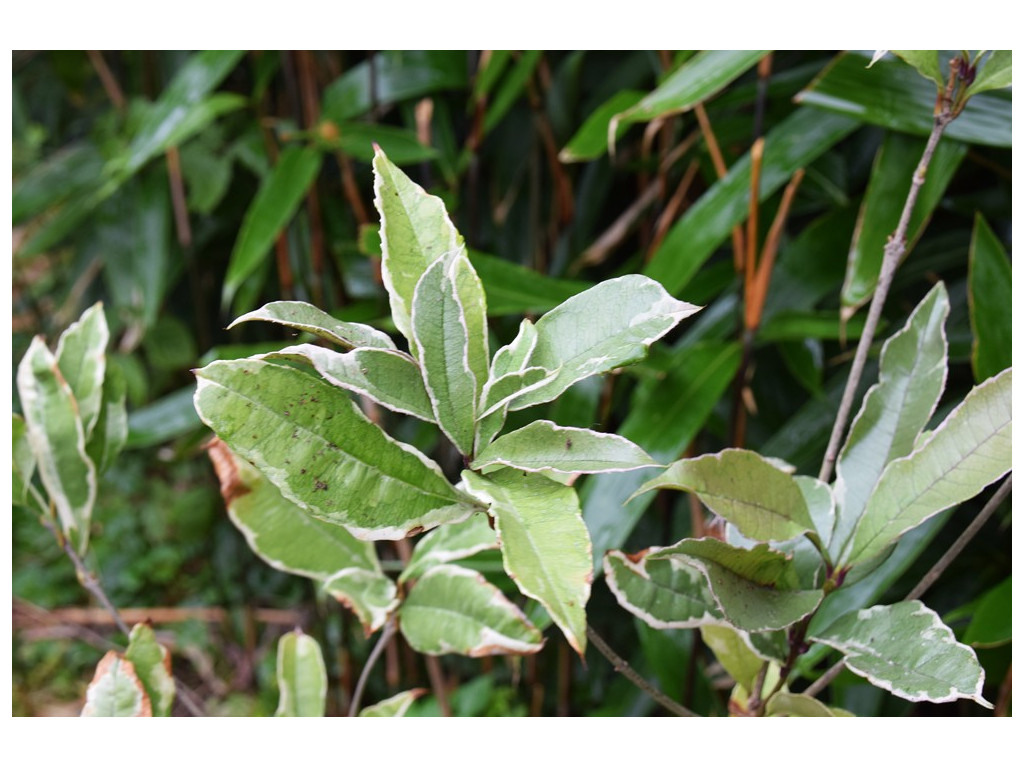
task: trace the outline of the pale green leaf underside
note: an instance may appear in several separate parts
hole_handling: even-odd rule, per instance
[[[347,349],[365,347],[384,349],[396,349],[394,342],[387,334],[368,325],[341,321],[312,305],[301,301],[275,301],[239,317],[227,327],[230,329],[242,323],[256,321],[264,321],[292,328],[298,331],[307,332]]]
[[[175,684],[171,672],[171,663],[169,651],[158,642],[152,627],[146,624],[137,624],[132,628],[129,638],[129,643],[124,656],[125,660],[131,663],[149,698],[153,717],[170,717],[175,693]]]
[[[472,455],[479,398],[485,380],[478,380],[471,365],[470,351],[472,346],[466,314],[456,286],[461,263],[470,269],[464,251],[437,259],[424,273],[415,290],[412,306],[412,332],[423,373],[423,378],[436,421],[463,456]]]
[[[151,704],[146,692],[131,663],[121,658],[116,651],[110,650],[101,660],[86,692],[86,700],[81,717],[145,717],[152,716]]]
[[[930,608],[915,600],[884,606],[875,606],[848,614],[810,639],[829,645],[844,654],[847,667],[873,684],[911,701],[947,702],[962,698],[972,699],[983,706],[992,707],[982,696],[984,673],[973,650],[957,642],[952,632]]]
[[[314,638],[297,630],[283,635],[278,643],[277,666],[277,677],[280,693],[279,704],[274,716],[283,717],[323,717],[325,712],[327,685],[327,674],[320,647]]]
[[[20,414],[12,414],[12,500],[14,504],[24,504],[27,498],[28,489],[35,471],[36,460],[29,443],[26,422]]]
[[[427,394],[419,365],[410,357],[401,351],[376,348],[359,348],[343,353],[310,344],[301,344],[257,356],[257,359],[284,359],[309,363],[331,384],[367,397],[392,411],[412,415],[428,422],[435,421],[430,399]]]
[[[475,571],[452,564],[442,564],[428,570],[420,577],[403,602],[399,612],[400,627],[403,635],[412,647],[419,652],[431,655],[453,653],[474,657],[511,654],[520,655],[536,653],[543,645],[541,633],[530,623],[520,609]]]
[[[831,708],[814,698],[803,694],[796,694],[783,691],[779,691],[766,702],[765,715],[771,717],[828,717],[851,716],[849,712],[835,708]]]
[[[896,460],[888,466],[879,481],[855,530],[848,564],[863,562],[878,554],[905,533],[939,512],[969,499],[1011,470],[1012,461],[1011,437],[1012,427],[1012,368],[973,388],[965,399],[930,436],[928,440],[906,457]]]
[[[642,359],[650,345],[667,333],[683,319],[697,312],[700,307],[676,300],[656,281],[641,275],[628,275],[603,282],[567,300],[543,316],[536,324],[537,343],[527,365],[558,372],[553,381],[512,401],[509,410],[518,410],[555,399],[577,381]]]
[[[656,629],[683,629],[696,627],[711,623],[724,623],[724,618],[703,574],[682,561],[671,559],[658,560],[642,556],[630,556],[615,550],[607,552],[603,561],[608,586],[621,606]]]
[[[415,354],[411,320],[414,291],[421,277],[430,265],[443,255],[464,248],[463,240],[453,225],[440,198],[430,195],[387,159],[383,152],[377,148],[373,163],[374,175],[375,205],[381,217],[382,277],[389,296],[393,319],[397,328],[409,340]]]
[[[208,449],[218,476],[230,519],[243,534],[251,549],[273,568],[324,582],[330,594],[353,610],[368,633],[381,627],[397,604],[396,585],[382,573],[372,542],[358,540],[343,527],[318,520],[281,495],[279,490],[247,462],[238,460],[221,440],[214,440]]]
[[[78,405],[79,414],[87,440],[100,414],[106,363],[105,351],[109,338],[109,332],[101,303],[96,303],[82,314],[78,321],[72,323],[61,336],[55,354],[56,361],[62,375],[69,386]]]
[[[462,475],[467,491],[481,502],[488,504],[502,552],[504,567],[522,593],[539,601],[562,631],[573,648],[582,656],[586,643],[585,606],[589,598],[593,569],[590,538],[581,515],[578,499],[574,490],[535,474],[524,475],[517,470],[503,469],[485,477],[467,470]]]
[[[939,50],[891,50],[892,53],[912,66],[923,76],[933,81],[941,88],[944,84],[944,79],[939,64]]]
[[[617,435],[601,433],[586,429],[559,426],[548,420],[538,420],[520,429],[499,437],[482,451],[470,466],[475,469],[502,465],[532,472],[549,471],[567,474],[627,471],[642,467],[659,466],[647,453],[630,441]]]
[[[412,556],[399,578],[400,584],[415,578],[433,566],[466,558],[476,553],[491,549],[497,549],[499,545],[494,531],[491,527],[490,518],[484,513],[476,513],[464,522],[450,524],[439,527],[430,532],[417,542]]]
[[[489,380],[485,386],[483,394],[482,414],[476,424],[476,445],[478,453],[491,442],[504,426],[509,403],[524,392],[543,386],[553,379],[556,374],[539,367],[533,367],[518,371],[509,372],[496,379]]]
[[[633,496],[658,488],[672,488],[694,492],[712,510],[733,524],[744,536],[761,541],[783,541],[815,528],[799,485],[792,477],[755,452],[739,449],[728,449],[719,453],[675,462],[665,472],[642,485]]]
[[[732,627],[723,625],[705,625],[700,627],[702,640],[713,652],[715,656],[736,683],[751,692],[755,686],[757,677],[765,661],[751,648],[748,636]]]
[[[39,475],[55,507],[65,534],[72,538],[80,552],[84,552],[87,546],[90,520],[97,489],[96,469],[86,451],[83,427],[72,391],[61,375],[56,362],[42,338],[36,336],[18,367],[17,383],[27,428],[29,443],[36,458]]]
[[[415,531],[467,518],[474,508],[446,479],[438,466],[413,448],[393,440],[359,411],[347,393],[299,370],[258,360],[218,361],[197,372],[196,410],[203,419],[236,454],[253,463],[287,498],[321,520],[345,526],[360,539],[398,539]]]
[[[359,713],[359,717],[403,717],[413,702],[428,691],[422,688],[417,688],[399,693],[373,705],[363,708]]]
[[[880,359],[879,380],[866,394],[837,461],[835,492],[838,510],[832,550],[833,557],[838,557],[862,514],[869,498],[887,465],[912,451],[918,434],[927,425],[945,385],[947,348],[944,324],[949,311],[949,303],[945,287],[940,283],[933,288],[913,312],[904,327],[885,342]]]

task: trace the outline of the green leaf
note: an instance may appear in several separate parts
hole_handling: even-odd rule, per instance
[[[363,708],[359,713],[358,717],[403,717],[413,702],[428,691],[423,688],[416,688],[395,695],[373,705]]]
[[[645,92],[629,89],[616,91],[615,94],[595,109],[586,119],[559,154],[559,160],[564,163],[578,162],[597,159],[607,152],[609,136],[609,124],[616,115],[626,112],[633,107],[645,96]],[[620,121],[615,128],[614,141],[626,132],[628,124]]]
[[[489,467],[502,465],[531,472],[550,471],[563,474],[617,472],[659,465],[641,449],[630,441],[617,435],[601,433],[586,429],[559,426],[548,420],[538,420],[520,429],[500,437],[484,449],[471,464],[471,468],[481,470]]]
[[[852,117],[864,122],[907,133],[928,136],[932,130],[936,93],[935,85],[911,72],[899,61],[883,59],[866,69],[867,58],[857,53],[844,53],[839,55],[811,85],[796,96],[797,103],[817,107]],[[945,138],[975,144],[1008,147],[1012,144],[1010,94],[991,93],[972,97],[965,110],[945,130]]]
[[[78,321],[71,324],[60,337],[55,356],[62,376],[72,391],[87,439],[92,432],[102,405],[106,358],[105,354],[109,333],[102,304],[98,302],[84,312]]]
[[[520,609],[475,571],[451,564],[442,564],[429,569],[419,578],[403,602],[398,614],[402,633],[413,649],[429,655],[455,653],[472,657],[513,654],[522,655],[537,653],[543,645],[541,634],[527,619]]]
[[[717,402],[734,377],[740,361],[739,344],[707,343],[684,347],[673,352],[672,363],[663,378],[636,389],[627,418],[618,432],[643,448],[657,461],[670,462],[682,453],[705,423]],[[654,498],[649,496],[628,501],[643,481],[657,474],[657,470],[639,470],[633,473],[601,475],[587,479],[581,493],[585,520],[593,538],[595,552],[600,556],[606,550],[622,547],[642,514]]]
[[[652,548],[633,556],[614,550],[607,552],[604,558],[604,569],[608,587],[622,607],[656,629],[683,629],[725,622],[722,612],[701,571],[677,559],[658,559],[654,557],[660,548]]]
[[[321,520],[346,526],[356,537],[369,539],[402,538],[414,531],[464,519],[474,510],[447,481],[437,465],[411,447],[393,440],[362,414],[346,393],[301,371],[256,360],[218,361],[196,372],[199,381],[194,404],[201,417],[235,453],[254,464],[291,501]]]
[[[132,664],[124,659],[116,651],[110,650],[103,658],[98,665],[94,676],[86,692],[86,700],[81,717],[147,717],[152,716],[151,702]]]
[[[1008,643],[1012,638],[1012,578],[1009,577],[983,595],[965,632],[963,638],[965,643],[977,648],[992,648]]]
[[[177,72],[174,78],[146,114],[128,150],[125,160],[127,174],[133,173],[154,157],[183,141],[207,125],[219,115],[242,106],[245,100],[236,95],[220,94],[211,98],[206,98],[224,79],[244,55],[244,51],[209,51],[195,53]]]
[[[423,369],[423,379],[436,421],[462,455],[472,455],[479,400],[487,375],[486,315],[481,285],[462,249],[438,259],[424,273],[415,290],[411,318],[414,346]],[[465,303],[464,296],[471,300]]]
[[[833,309],[823,311],[782,311],[775,314],[758,329],[757,336],[759,341],[800,341],[811,339],[846,340],[859,338],[863,329],[865,317],[852,317],[844,324]]]
[[[484,119],[483,130],[484,134],[490,133],[506,114],[523,92],[530,78],[537,66],[541,58],[542,52],[538,50],[523,51],[492,97]]]
[[[833,533],[836,516],[836,506],[831,486],[813,477],[805,476],[794,476],[794,480],[799,488],[806,504],[809,516],[813,524],[813,529],[818,538],[821,545],[828,549]]]
[[[851,716],[847,711],[829,707],[818,700],[804,694],[795,694],[784,691],[778,691],[766,702],[765,715],[771,717],[826,717]]]
[[[277,677],[280,694],[279,704],[274,716],[283,717],[323,717],[325,712],[327,687],[327,673],[320,647],[316,640],[296,629],[282,636],[278,643],[277,666]]]
[[[16,505],[22,505],[26,503],[33,476],[35,472],[36,460],[29,442],[26,422],[22,416],[15,413],[12,417],[12,463],[13,467],[12,488],[12,502]]]
[[[12,224],[17,225],[73,197],[84,196],[95,187],[103,169],[103,156],[93,144],[84,142],[75,142],[55,151],[39,163],[35,164],[23,175],[15,179],[12,192]]]
[[[713,511],[735,525],[744,536],[761,541],[785,541],[815,528],[800,488],[792,477],[756,453],[741,449],[728,449],[717,454],[674,462],[664,473],[642,485],[635,495],[659,488],[671,488],[693,492]]]
[[[699,53],[674,72],[652,92],[646,96],[634,107],[616,116],[609,127],[609,134],[618,123],[644,122],[668,115],[684,112],[709,99],[757,63],[768,51],[707,50]]]
[[[749,153],[731,167],[726,176],[717,182],[694,203],[671,229],[645,269],[645,274],[658,281],[672,294],[678,294],[700,270],[703,265],[719,246],[728,239],[734,227],[744,221],[749,213],[751,159]],[[788,181],[796,170],[806,167],[858,127],[861,121],[850,117],[828,114],[816,109],[798,109],[767,134],[761,168],[759,201],[764,202]]]
[[[102,401],[98,419],[86,446],[87,453],[96,467],[98,473],[102,474],[111,466],[125,445],[128,434],[128,424],[126,408],[126,381],[120,368],[115,365],[108,368],[103,382]]]
[[[57,512],[64,533],[74,542],[79,553],[84,553],[88,545],[89,525],[97,489],[96,468],[86,452],[84,429],[78,413],[78,406],[70,387],[61,374],[55,358],[48,349],[41,336],[36,336],[18,367],[17,384],[27,427],[28,439],[37,460],[39,475]]]
[[[586,645],[585,606],[589,598],[593,572],[590,540],[580,512],[578,499],[574,490],[536,474],[524,475],[516,470],[500,470],[486,477],[467,470],[462,475],[467,491],[479,501],[488,504],[502,552],[504,567],[522,593],[539,601],[562,631],[573,648],[582,656]]]
[[[542,317],[536,324],[537,342],[529,361],[530,367],[540,367],[558,373],[550,383],[525,393],[510,403],[509,410],[518,410],[555,399],[577,381],[643,359],[650,345],[667,333],[682,320],[698,311],[700,307],[674,299],[655,281],[640,275],[627,275],[601,283],[569,299]]]
[[[247,313],[237,318],[228,326],[228,330],[244,322],[259,321],[266,321],[309,333],[346,349],[365,347],[395,350],[396,346],[390,337],[385,333],[369,325],[341,321],[310,304],[300,301],[277,301],[266,304],[262,308]]]
[[[939,50],[894,50],[890,51],[916,69],[923,76],[931,80],[940,88],[945,88],[945,79],[939,65]]]
[[[685,539],[675,545],[658,550],[652,557],[659,559],[677,559],[704,574],[710,589],[728,622],[738,629],[749,632],[782,629],[804,618],[815,610],[823,598],[822,590],[797,590],[798,576],[794,562],[784,554],[770,549],[767,544],[760,544],[751,549],[738,548],[714,539]]]
[[[491,527],[490,519],[486,514],[478,513],[463,522],[441,526],[426,534],[416,545],[411,558],[399,577],[399,584],[414,579],[433,566],[466,558],[480,552],[498,548],[498,542],[494,531]]]
[[[765,662],[750,646],[749,636],[729,626],[703,625],[700,629],[702,641],[713,651],[716,658],[738,685],[748,692],[754,690],[757,678]]]
[[[1012,423],[1011,402],[1012,368],[972,388],[965,399],[931,434],[925,443],[908,455],[889,464],[868,500],[864,513],[855,529],[848,564],[863,562],[878,554],[902,535],[942,510],[971,498],[1011,470],[1011,439]]]
[[[968,97],[989,90],[1007,88],[1012,85],[1012,51],[1006,50],[992,52],[988,58],[981,64],[974,82],[967,90]]]
[[[317,520],[283,497],[279,490],[247,462],[239,460],[221,440],[213,439],[207,449],[219,479],[221,492],[231,521],[244,535],[249,546],[265,563],[278,570],[303,576],[324,583],[332,596],[353,610],[368,634],[381,628],[398,603],[396,585],[383,574],[371,542],[358,540],[343,527]]]
[[[1012,275],[1010,261],[1001,243],[979,212],[976,216],[969,256],[969,290],[968,297],[973,338],[971,361],[976,382],[981,382],[1012,365],[1011,333],[1012,327]]]
[[[428,422],[435,422],[431,403],[424,385],[423,378],[419,365],[405,353],[397,350],[364,347],[341,353],[312,344],[301,344],[257,356],[257,359],[281,359],[308,362],[329,382],[344,389],[364,395],[375,402],[395,412],[409,414]]]
[[[202,427],[202,423],[193,406],[194,388],[184,387],[139,409],[133,411],[128,419],[128,434],[125,446],[131,449],[158,445]]]
[[[372,162],[375,152],[374,145],[379,145],[392,161],[399,164],[409,164],[429,161],[435,159],[439,153],[435,148],[421,144],[414,131],[380,123],[371,124],[354,122],[347,122],[338,126],[339,134],[337,140],[328,143],[352,157],[365,162]]]
[[[825,630],[810,638],[828,645],[844,654],[845,665],[856,674],[902,698],[912,701],[947,702],[962,698],[970,699],[985,707],[992,708],[982,695],[984,673],[973,650],[957,642],[951,630],[942,623],[938,615],[918,601],[914,600],[885,606],[879,605],[848,614]]]
[[[321,154],[316,148],[293,145],[282,150],[277,164],[263,181],[255,197],[246,212],[238,238],[235,244],[224,280],[222,303],[226,307],[244,282],[258,267],[272,247],[274,241],[293,216],[309,188],[314,182],[321,166]]]
[[[846,544],[883,472],[891,462],[912,452],[918,435],[927,424],[938,402],[945,384],[947,348],[944,324],[949,312],[949,300],[944,286],[939,282],[922,300],[901,330],[888,339],[882,348],[878,382],[866,394],[837,461],[835,489],[838,512],[831,550],[834,556],[839,556]]]
[[[483,412],[478,419],[476,427],[476,449],[478,453],[491,442],[504,425],[509,403],[524,393],[545,385],[554,379],[557,373],[538,367],[531,367],[524,370],[508,373],[496,379],[489,379],[482,394],[483,402],[481,408]]]
[[[428,268],[444,255],[464,251],[464,242],[452,223],[441,199],[428,194],[397,167],[378,148],[373,162],[375,205],[381,217],[382,279],[388,292],[393,319],[398,330],[409,340],[414,357],[417,353],[413,337],[411,318],[415,288]]]
[[[849,319],[856,310],[870,300],[875,291],[886,245],[899,223],[903,203],[906,199],[925,145],[924,140],[897,133],[888,133],[876,155],[867,191],[860,209],[858,223],[848,256],[846,274],[842,291],[843,317]],[[937,146],[928,167],[928,172],[912,212],[907,231],[907,254],[911,251],[925,229],[967,151],[967,145],[952,141],[942,141]]]
[[[151,705],[153,717],[170,717],[175,694],[175,684],[171,671],[171,657],[166,648],[158,643],[152,627],[148,624],[140,623],[133,627],[129,636],[129,643],[124,655],[124,660],[133,666],[135,674],[141,682]]]

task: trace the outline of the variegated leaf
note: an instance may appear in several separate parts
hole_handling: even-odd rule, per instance
[[[242,323],[254,321],[266,321],[310,333],[346,349],[359,348],[396,349],[394,342],[386,333],[365,324],[341,321],[312,305],[301,301],[277,301],[266,304],[261,308],[247,313],[234,320],[228,327],[228,330]]]

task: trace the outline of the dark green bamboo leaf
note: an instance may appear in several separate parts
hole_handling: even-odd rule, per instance
[[[925,145],[923,140],[897,133],[889,133],[876,156],[867,192],[861,206],[857,230],[848,255],[846,276],[842,291],[843,315],[848,318],[874,295],[886,243],[897,228],[902,210]],[[911,251],[922,234],[967,151],[967,147],[959,142],[943,141],[937,147],[928,168],[928,173],[915,204],[907,231],[907,254]]]
[[[609,135],[609,124],[615,116],[632,108],[645,96],[644,92],[636,90],[620,90],[591,113],[559,154],[559,159],[564,163],[588,161],[602,156],[607,152]],[[619,122],[613,138],[617,139],[626,132],[629,124]]]
[[[618,433],[645,449],[657,462],[671,462],[683,452],[703,425],[736,373],[740,359],[740,345],[711,342],[673,351],[672,365],[663,379],[638,388],[628,415]],[[589,478],[583,487],[581,496],[584,507],[584,517],[593,540],[599,564],[605,550],[621,548],[653,497],[647,496],[627,502],[644,481],[658,474],[654,469],[624,474],[603,475]]]
[[[232,253],[224,283],[222,301],[227,306],[241,285],[256,269],[270,250],[275,239],[291,219],[318,173],[321,163],[321,154],[316,148],[292,145],[283,150],[276,165],[269,176],[264,179],[252,203],[246,212],[239,235]]]
[[[969,625],[964,634],[963,639],[965,643],[977,648],[990,648],[1008,643],[1012,638],[1012,579],[1008,577],[983,595],[979,602]]]
[[[988,58],[981,63],[974,83],[969,87],[967,92],[969,96],[989,90],[1011,87],[1012,81],[1012,51],[1006,50],[992,51]]]
[[[338,127],[339,134],[337,139],[327,144],[331,147],[339,149],[352,157],[365,162],[372,162],[375,153],[374,145],[379,145],[393,163],[400,164],[410,164],[431,161],[439,155],[435,148],[421,144],[414,131],[389,125],[348,122]]]
[[[969,257],[969,291],[968,296],[973,339],[971,360],[976,382],[981,382],[1012,365],[1011,333],[1012,327],[1012,280],[1011,263],[1002,245],[980,213],[976,216]]]
[[[490,50],[483,53],[480,58],[480,65],[475,76],[472,94],[475,100],[490,94],[513,58],[512,50]]]
[[[194,387],[185,387],[134,411],[128,416],[128,433],[125,446],[130,449],[149,447],[164,443],[200,428],[202,423],[193,406]]]
[[[523,92],[529,79],[540,61],[542,52],[538,50],[531,50],[522,52],[511,69],[503,79],[491,99],[485,116],[483,130],[485,134],[490,132],[502,119]]]
[[[315,639],[297,629],[282,636],[278,643],[277,666],[277,677],[280,694],[279,704],[274,716],[283,717],[323,717],[325,712],[327,688],[327,672],[320,647]]]
[[[235,453],[254,464],[290,500],[318,519],[345,526],[357,537],[367,539],[402,538],[414,531],[465,519],[475,510],[465,497],[448,483],[438,466],[415,449],[392,439],[362,414],[347,393],[297,369],[254,360],[216,362],[196,372],[199,381],[194,403],[201,417]]]
[[[558,279],[547,276],[501,258],[470,250],[470,260],[480,277],[486,292],[488,314],[493,317],[499,316],[544,313],[573,296],[589,288],[594,284],[583,281]]]
[[[811,639],[825,643],[846,655],[844,661],[849,669],[874,684],[910,701],[947,702],[962,698],[970,699],[985,707],[992,707],[981,695],[985,676],[973,650],[957,642],[953,633],[934,612],[915,599],[891,605],[881,605],[848,614],[827,629],[814,635]]]
[[[733,228],[747,217],[749,211],[750,171],[750,157],[749,153],[731,167],[728,173],[701,197],[672,228],[644,272],[659,282],[672,294],[678,294],[700,269],[716,248],[728,239]],[[767,134],[761,172],[759,200],[764,201],[785,184],[796,170],[807,166],[859,126],[860,120],[813,109],[798,109]]]
[[[40,163],[34,166],[24,175],[15,180],[12,192],[12,224],[17,225],[70,198],[81,196],[97,186],[104,164],[103,156],[92,143],[76,142],[57,150]]]
[[[859,53],[843,53],[806,89],[796,96],[797,103],[819,107],[898,131],[926,136],[932,131],[936,92],[935,85],[921,77],[898,61],[882,59],[867,69],[868,59]],[[971,98],[962,114],[949,125],[945,132],[946,137],[967,143],[1006,147],[1011,146],[1011,99],[1008,93],[984,93]]]
[[[775,342],[786,341],[801,341],[809,339],[844,340],[854,341],[859,338],[863,329],[865,317],[853,317],[844,325],[835,311],[824,311],[782,311],[775,314],[760,327],[757,336],[759,340]]]
[[[440,564],[431,568],[417,580],[399,609],[400,629],[413,650],[430,655],[455,653],[476,658],[495,655],[524,655],[536,653],[543,647],[543,636],[529,621],[520,609],[476,571],[452,564]]]

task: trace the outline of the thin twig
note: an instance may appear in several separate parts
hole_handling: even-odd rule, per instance
[[[91,49],[87,54],[100,79],[106,93],[118,112],[124,113],[126,105],[126,101],[117,81],[104,59],[101,51]]]
[[[654,687],[630,666],[629,663],[616,654],[593,628],[588,623],[587,628],[587,636],[594,646],[612,665],[614,669],[673,714],[685,717],[694,717],[698,715],[672,699]]]
[[[362,697],[370,672],[386,646],[397,629],[397,624],[393,615],[385,625],[377,642],[367,659],[357,682],[356,688],[353,694],[348,716],[353,718],[358,714]]]
[[[980,530],[1010,492],[1012,481],[1012,475],[1005,480],[974,519],[940,559],[904,599],[909,600],[917,599],[934,584],[941,574],[962,551],[966,545]],[[840,660],[824,673],[803,692],[810,696],[816,696],[836,678],[844,667],[844,661]]]
[[[858,345],[819,475],[821,482],[829,482],[837,459],[841,439],[844,435],[856,393],[884,304],[896,271],[906,251],[906,237],[911,215],[921,188],[925,181],[927,170],[940,138],[953,116],[948,107],[936,115],[931,133],[914,176],[897,228],[887,242],[877,285],[870,304],[867,317]]]

